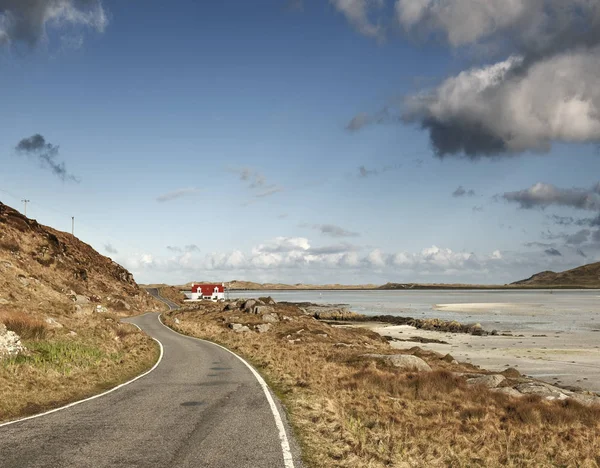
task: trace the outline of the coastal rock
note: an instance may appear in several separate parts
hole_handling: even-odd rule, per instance
[[[475,386],[476,385],[482,385],[489,388],[496,388],[500,384],[506,380],[505,376],[494,374],[490,375],[485,375],[478,377],[467,379],[467,384]]]
[[[394,355],[369,354],[364,355],[364,357],[379,359],[387,361],[395,367],[409,371],[428,372],[432,370],[430,366],[422,359],[413,355],[404,355],[400,354]]]
[[[256,305],[257,301],[253,299],[249,299],[243,303],[241,307],[244,312],[251,312],[254,306]]]
[[[279,318],[278,318],[277,314],[273,313],[267,313],[262,316],[262,320],[265,322],[270,323],[274,323],[279,322]]]
[[[252,312],[257,315],[263,315],[271,313],[273,310],[273,308],[269,306],[259,305],[254,306],[254,307]]]
[[[269,297],[262,297],[258,299],[263,303],[267,305],[275,305],[276,303],[276,302],[272,297],[268,296]]]
[[[14,356],[26,352],[26,348],[21,344],[20,337],[15,332],[7,330],[6,326],[2,323],[0,323],[0,358],[10,356]]]
[[[495,388],[491,389],[493,392],[498,393],[504,394],[511,397],[518,398],[525,396],[517,390],[511,387],[501,387],[499,388]]]
[[[538,395],[546,399],[551,400],[563,400],[568,398],[566,391],[554,386],[547,384],[539,382],[528,382],[516,386],[515,388],[522,394],[529,394]]]

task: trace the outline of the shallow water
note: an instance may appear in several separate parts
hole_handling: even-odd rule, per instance
[[[352,311],[368,315],[380,315],[384,314],[408,316],[419,318],[437,318],[465,323],[477,322],[487,329],[508,330],[512,331],[571,332],[600,330],[600,290],[553,291],[541,290],[532,291],[480,290],[402,290],[386,291],[377,290],[373,291],[242,291],[229,293],[231,298],[270,296],[277,301],[306,302],[329,304],[347,304]],[[435,306],[442,304],[466,304],[465,308],[460,306],[452,310],[438,310]],[[467,304],[478,304],[474,308]]]

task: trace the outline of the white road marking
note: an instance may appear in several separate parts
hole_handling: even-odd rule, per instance
[[[294,462],[284,424],[279,411],[272,396],[267,384],[259,373],[244,359],[232,351],[221,345],[205,340],[180,333],[165,325],[161,319],[162,313],[159,316],[159,322],[167,329],[184,337],[194,339],[208,343],[218,347],[226,351],[234,356],[242,362],[253,374],[261,386],[266,397],[273,415],[278,430],[285,468],[294,468]]]
[[[107,391],[97,395],[71,403],[61,407],[57,408],[38,414],[0,424],[0,428],[6,426],[51,414],[98,398],[102,397],[130,384],[147,375],[156,369],[162,360],[164,353],[164,349],[162,343],[153,337],[152,339],[157,342],[160,348],[160,354],[158,360],[151,369],[127,382],[121,384]],[[131,324],[134,325],[141,330],[141,328],[132,322]],[[135,317],[140,317],[147,314],[143,314]]]

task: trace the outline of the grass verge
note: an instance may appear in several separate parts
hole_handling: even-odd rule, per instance
[[[159,349],[155,342],[132,325],[119,323],[120,316],[114,315],[92,316],[74,319],[60,318],[66,325],[59,329],[50,329],[44,322],[23,314],[4,315],[1,319],[8,329],[23,334],[23,343],[27,349],[27,353],[0,360],[0,423],[52,409],[99,393],[131,379],[148,369],[157,361]]]
[[[250,332],[236,333],[227,325],[234,323],[246,325],[252,330],[263,321],[260,315],[247,314],[236,308],[226,311],[219,304],[203,304],[164,315],[165,323],[179,332],[221,343],[255,364],[274,388],[286,407],[302,447],[305,464],[310,467],[350,467],[469,466],[535,466],[596,467],[600,465],[600,408],[584,406],[574,401],[545,401],[537,397],[514,398],[479,387],[470,386],[457,373],[478,371],[474,367],[464,364],[455,364],[443,356],[413,348],[403,352],[423,357],[432,368],[432,372],[419,373],[395,368],[384,361],[366,358],[364,354],[396,352],[379,336],[364,330],[336,328],[302,315],[294,306],[272,306],[280,319],[265,333]]]

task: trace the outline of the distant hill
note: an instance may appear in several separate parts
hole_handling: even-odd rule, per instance
[[[139,288],[130,272],[112,260],[98,253],[90,246],[70,234],[44,226],[0,202],[0,311],[26,311],[30,314],[44,314],[67,315],[77,312],[89,313],[99,306],[105,310],[130,314],[154,309],[156,304],[147,293]]]
[[[550,271],[544,271],[534,275],[527,279],[512,283],[512,286],[545,287],[584,288],[600,288],[600,262],[597,262],[579,267],[566,271],[558,273]]]

